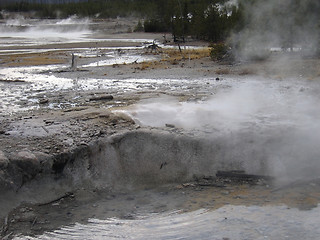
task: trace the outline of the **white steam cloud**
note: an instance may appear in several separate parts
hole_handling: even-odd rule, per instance
[[[220,92],[206,102],[181,102],[171,97],[140,102],[130,114],[143,125],[163,127],[168,123],[184,129],[197,130],[211,133],[214,137],[218,135],[223,137],[230,146],[225,146],[228,156],[242,157],[244,165],[253,167],[257,159],[263,159],[267,164],[267,173],[274,176],[283,181],[310,178],[317,178],[320,171],[320,151],[319,147],[320,139],[320,110],[319,106],[320,98],[320,86],[316,83],[311,84],[302,80],[296,80],[280,81],[264,79],[248,79],[239,84],[235,83],[229,90]]]
[[[75,16],[65,19],[53,20],[55,19],[46,20],[42,20],[26,19],[18,14],[15,18],[9,18],[5,20],[3,24],[0,25],[0,45],[10,45],[14,44],[18,45],[39,44],[47,44],[59,42],[64,42],[64,43],[76,41],[86,40],[86,38],[92,34],[92,30],[90,28],[91,21],[88,18],[80,19]]]
[[[301,51],[305,54],[314,54],[319,49],[320,43],[320,18],[319,14],[320,6],[320,2],[312,0],[283,0],[279,1],[275,0],[265,1],[260,0],[254,1],[243,1],[239,1],[239,6],[244,10],[244,20],[245,26],[242,31],[233,35],[231,39],[232,44],[236,50],[237,57],[241,59],[263,58],[269,53],[270,49],[281,49],[287,51]]]

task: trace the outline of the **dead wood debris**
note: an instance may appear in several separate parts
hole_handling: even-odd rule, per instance
[[[178,189],[182,188],[191,187],[213,187],[222,188],[226,187],[231,184],[240,184],[263,185],[268,185],[272,182],[273,178],[269,176],[258,175],[250,174],[245,173],[245,171],[239,170],[234,170],[230,171],[217,171],[216,176],[209,176],[199,175],[201,176],[194,175],[194,182],[190,183],[185,183],[178,186],[177,187]]]
[[[72,192],[68,192],[66,193],[62,196],[48,202],[38,204],[38,206],[43,206],[52,204],[57,202],[61,200],[69,197],[70,198],[74,198],[74,194]]]
[[[89,101],[93,101],[106,100],[113,100],[113,96],[111,95],[102,95],[100,96],[95,96],[90,98]]]
[[[241,170],[233,170],[231,171],[217,171],[216,176],[217,178],[224,179],[230,179],[231,181],[242,182],[254,183],[260,181],[269,181],[273,180],[273,178],[269,176],[260,175],[248,174]]]

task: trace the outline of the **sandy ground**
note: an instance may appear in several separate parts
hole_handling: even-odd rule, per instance
[[[205,187],[192,182],[181,185],[162,186],[150,190],[128,191],[105,191],[90,189],[78,189],[71,194],[55,196],[45,202],[29,203],[10,191],[19,192],[22,186],[33,179],[45,166],[46,159],[69,152],[100,138],[112,135],[121,131],[129,131],[141,127],[128,116],[111,110],[120,110],[142,99],[147,99],[165,94],[179,97],[183,102],[192,99],[201,99],[208,94],[193,89],[170,91],[163,86],[158,88],[144,86],[141,91],[122,91],[118,89],[112,92],[101,90],[73,92],[69,90],[60,92],[59,94],[47,92],[37,95],[41,102],[38,109],[7,114],[1,117],[0,138],[0,176],[2,192],[7,192],[7,199],[2,198],[1,215],[2,235],[9,238],[18,233],[29,234],[37,234],[74,222],[84,222],[91,217],[110,217],[131,218],[137,209],[142,207],[145,212],[158,212],[182,209],[189,211],[207,207],[215,209],[226,204],[252,205],[285,204],[302,209],[310,209],[317,206],[320,200],[320,184],[316,182],[301,183],[281,189],[275,189],[267,183],[253,186],[247,183],[236,184],[226,183],[224,187],[211,186]],[[254,75],[282,79],[293,77],[299,77],[315,81],[320,81],[320,61],[313,59],[292,59],[288,56],[257,63],[223,63],[213,62],[208,55],[194,56],[195,53],[187,52],[170,54],[164,50],[153,54],[142,49],[141,54],[158,58],[154,61],[128,64],[117,64],[73,69],[61,68],[42,74],[75,79],[110,79],[116,81],[125,81],[129,79],[188,79],[205,78],[222,82],[225,76],[239,76]],[[137,43],[106,42],[98,43],[84,43],[64,44],[36,47],[50,49],[49,52],[22,54],[1,54],[0,61],[2,67],[33,66],[52,64],[70,64],[71,48],[93,48],[133,46]],[[97,56],[88,58],[84,57],[77,57],[78,66],[91,63],[102,58]],[[46,104],[58,101],[71,103],[60,109],[48,109]],[[151,38],[148,35],[136,34],[127,37]],[[106,210],[109,205],[115,206],[109,211]],[[23,161],[28,162],[24,170]],[[14,199],[12,206],[7,202]],[[152,38],[162,38],[158,34]],[[18,164],[19,169],[12,166]],[[196,43],[201,46],[205,43]],[[13,211],[10,207],[16,207]]]

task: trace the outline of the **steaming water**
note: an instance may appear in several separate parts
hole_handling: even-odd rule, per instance
[[[318,103],[320,99],[320,88],[318,83],[312,83],[301,80],[288,79],[284,81],[280,81],[268,79],[247,78],[234,80],[227,79],[230,88],[218,88],[213,96],[205,101],[181,102],[174,98],[162,98],[143,101],[130,110],[129,114],[138,122],[143,125],[158,127],[164,127],[168,124],[193,131],[203,131],[215,136],[223,136],[228,139],[231,145],[236,148],[228,150],[229,154],[236,158],[240,158],[246,166],[254,165],[252,158],[263,159],[268,169],[266,173],[275,177],[280,181],[291,181],[301,179],[317,178],[320,170],[320,153],[318,145],[320,141],[320,124],[318,120],[320,116],[320,110]],[[233,146],[232,143],[238,143]]]
[[[319,85],[301,80],[288,79],[288,81],[280,81],[254,77],[256,78],[248,78],[226,79],[226,81],[219,86],[230,86],[227,88],[222,88],[206,101],[180,102],[175,98],[166,97],[162,98],[143,101],[135,106],[131,112],[131,115],[142,124],[157,127],[163,127],[167,122],[183,128],[193,128],[202,129],[206,127],[215,128],[222,130],[237,130],[244,127],[249,126],[253,127],[259,125],[259,127],[292,126],[306,127],[319,126],[318,121],[315,119],[320,116],[320,111],[317,105],[319,98]]]
[[[144,101],[136,105],[134,109],[126,111],[143,125],[161,127],[169,123],[181,128],[231,136],[235,142],[238,132],[248,131],[262,139],[251,137],[250,146],[258,152],[265,152],[272,164],[272,172],[277,176],[317,177],[320,170],[319,161],[320,124],[318,120],[320,116],[319,99],[320,86],[316,83],[309,82],[302,79],[288,79],[284,81],[252,77],[248,78],[239,77],[227,78],[222,81],[216,81],[212,78],[186,79],[127,79],[123,80],[113,79],[78,79],[60,78],[50,74],[43,74],[42,71],[56,70],[62,66],[47,66],[43,67],[17,67],[0,69],[0,78],[10,81],[19,80],[24,82],[1,82],[0,103],[2,112],[7,113],[39,107],[39,97],[51,92],[102,90],[106,89],[110,93],[138,92],[142,90],[167,92],[180,94],[184,92],[188,96],[194,95],[196,100],[182,103],[176,98],[161,98]],[[309,211],[300,211],[283,207],[262,207],[226,206],[214,211],[201,210],[188,213],[169,213],[137,216],[135,220],[109,219],[90,219],[89,224],[75,224],[31,239],[104,239],[108,238],[133,239],[224,239],[319,239],[319,207]],[[82,27],[75,25],[73,19],[68,20],[37,22],[23,20],[7,22],[1,26],[0,39],[0,46],[47,44],[63,42],[86,41],[91,37],[92,32],[86,24],[91,24],[86,19]],[[132,55],[117,56],[111,52],[107,59],[78,67],[92,67],[135,60],[140,56]],[[61,108],[64,103],[59,100],[48,106],[52,108]],[[82,54],[91,54],[89,49],[83,49]],[[26,237],[16,237],[16,239],[29,239]],[[77,104],[76,100],[70,104]]]
[[[143,43],[152,43],[154,39],[152,34],[149,38],[125,38],[123,37],[119,38],[119,34],[104,34],[104,28],[109,28],[113,30],[117,28],[117,26],[109,25],[101,27],[100,23],[96,23],[88,19],[79,19],[75,16],[67,19],[57,20],[40,20],[25,19],[21,17],[0,21],[0,48],[4,48],[0,53],[32,52],[47,51],[49,49],[30,49],[30,46],[41,46],[53,44],[75,43],[80,42],[114,42],[137,43],[137,46],[130,49],[144,48]],[[115,47],[118,49],[129,49],[126,47]],[[14,50],[7,49],[9,47],[18,47]],[[171,48],[174,46],[163,46],[162,47]],[[187,48],[198,48],[196,47],[184,46]]]
[[[88,224],[77,224],[70,226],[65,226],[58,230],[52,232],[48,232],[38,237],[16,237],[15,240],[24,239],[54,239],[141,239],[207,239],[220,240],[224,239],[251,240],[267,239],[280,240],[286,239],[295,240],[305,239],[316,240],[320,236],[319,221],[320,208],[318,207],[310,211],[300,211],[296,209],[290,209],[284,206],[276,207],[268,206],[264,207],[250,206],[226,206],[214,211],[209,211],[202,209],[194,212],[182,213],[177,212],[158,214],[143,216],[137,216],[135,220],[110,219],[104,220],[94,219],[90,219]]]
[[[53,44],[84,42],[105,42],[112,41],[137,43],[137,45],[146,42],[152,42],[153,39],[134,39],[118,38],[112,35],[105,36],[97,33],[103,31],[98,23],[95,23],[88,19],[79,19],[75,17],[71,17],[67,19],[59,20],[31,20],[20,17],[16,19],[10,19],[0,22],[0,48],[13,47],[17,47],[18,49],[12,52],[31,52],[30,46]],[[36,49],[32,52],[45,51],[47,49]],[[27,49],[23,49],[24,46]]]
[[[64,43],[78,41],[84,41],[93,33],[89,28],[90,21],[87,19],[82,20],[73,18],[62,20],[48,20],[44,21],[32,20],[21,19],[10,19],[0,25],[0,47],[11,46],[24,46],[44,44],[57,43]]]

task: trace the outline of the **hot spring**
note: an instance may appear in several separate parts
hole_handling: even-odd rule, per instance
[[[65,44],[63,50],[75,52],[79,58],[79,71],[64,71],[70,66],[64,63],[59,65],[0,67],[1,109],[6,117],[22,111],[39,110],[41,115],[27,118],[17,117],[8,123],[9,129],[3,137],[23,138],[26,143],[29,138],[53,137],[64,130],[79,131],[80,138],[87,133],[72,126],[84,126],[86,121],[118,116],[116,124],[129,119],[136,122],[129,127],[118,130],[108,128],[108,133],[90,142],[80,141],[78,147],[66,152],[61,151],[53,155],[40,155],[39,174],[27,182],[23,182],[18,193],[12,192],[0,201],[5,233],[4,237],[19,239],[166,239],[316,239],[319,235],[319,187],[320,153],[319,149],[320,135],[319,82],[300,77],[281,77],[227,74],[217,79],[208,71],[209,67],[201,66],[201,71],[192,76],[179,75],[192,69],[191,62],[186,62],[176,73],[163,76],[161,71],[147,77],[133,68],[123,75],[117,65],[123,61],[128,64],[154,60],[154,56],[140,54],[144,46],[122,47],[119,52],[115,47],[95,47],[97,42],[115,41],[115,37],[104,36],[101,28],[91,21],[71,18],[67,20],[37,21],[20,19],[8,21],[1,25],[0,44],[4,55],[19,52],[51,52],[54,44],[88,43],[92,45],[77,49]],[[254,186],[249,183],[216,182],[215,178],[217,171],[234,171],[256,176],[266,176],[273,179],[273,183],[259,182]],[[89,106],[89,101],[95,109],[94,115],[87,115],[83,118],[75,119],[76,114],[66,121],[59,121],[53,117],[43,119],[41,114],[59,110],[64,117],[72,111],[81,112]],[[119,98],[109,103],[91,103],[88,97],[98,93],[107,93]],[[141,43],[145,40],[122,38],[122,42]],[[39,100],[46,97],[50,104],[41,105]],[[73,140],[65,137],[61,142],[71,144]],[[111,69],[113,64],[117,74],[111,76]],[[41,31],[43,38],[34,38]],[[198,182],[194,179],[206,180],[210,182]],[[103,116],[102,110],[109,112]]]

